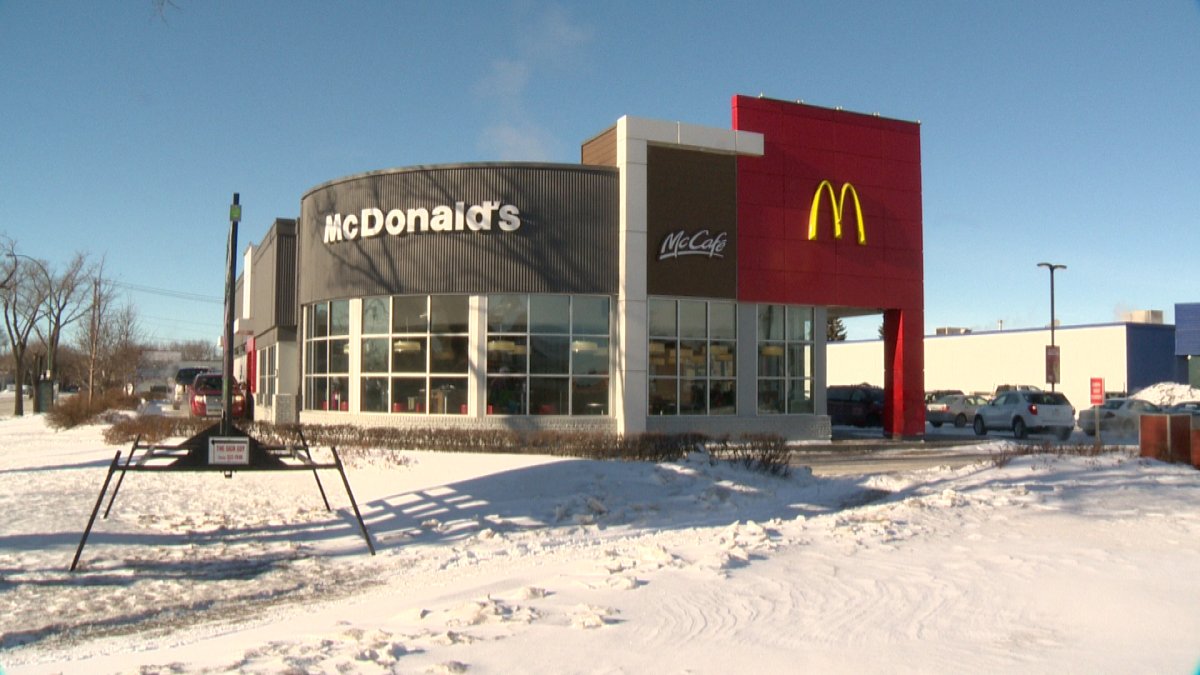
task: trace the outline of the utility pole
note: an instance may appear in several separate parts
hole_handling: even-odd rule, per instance
[[[100,286],[100,280],[98,276],[93,281],[93,298],[91,310],[90,327],[88,340],[89,354],[88,377],[88,403],[90,407],[94,399],[96,362],[98,355],[99,338]]]

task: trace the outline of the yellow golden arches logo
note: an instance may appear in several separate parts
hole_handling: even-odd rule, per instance
[[[840,195],[835,195],[834,189],[829,180],[822,180],[818,185],[811,204],[808,235],[808,240],[815,240],[817,236],[819,208],[822,202],[822,196],[827,193],[833,210],[834,230],[834,236],[838,239],[842,238],[842,219],[846,197],[848,193],[853,199],[857,225],[857,241],[859,245],[866,245],[866,240],[863,216],[860,200],[854,187],[848,182],[843,184],[840,191]]]

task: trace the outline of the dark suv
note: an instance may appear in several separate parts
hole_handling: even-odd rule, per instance
[[[859,385],[835,385],[827,388],[827,409],[833,425],[872,426],[881,426],[883,417],[884,389],[866,384]]]
[[[208,372],[210,369],[203,367],[183,367],[178,370],[174,378],[174,382],[172,396],[172,407],[177,410],[186,402],[190,402],[190,394],[189,389],[198,375]]]

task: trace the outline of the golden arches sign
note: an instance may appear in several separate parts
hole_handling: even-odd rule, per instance
[[[823,195],[827,194],[833,210],[834,236],[838,239],[842,239],[842,219],[847,193],[852,197],[856,217],[857,229],[857,241],[859,245],[866,245],[866,239],[863,215],[860,201],[854,186],[848,182],[843,183],[839,195],[835,195],[834,188],[829,180],[822,180],[818,185],[811,204],[809,222],[808,239],[814,241],[817,237],[819,209],[822,202]]]

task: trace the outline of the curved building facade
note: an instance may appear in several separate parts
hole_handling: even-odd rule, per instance
[[[426,166],[363,173],[323,183],[303,195],[297,221],[278,221],[262,245],[248,251],[239,300],[242,376],[254,384],[260,417],[318,423],[580,429],[626,432],[778,433],[793,439],[829,437],[824,397],[825,320],[828,316],[883,311],[891,377],[885,433],[918,436],[924,423],[920,366],[921,274],[919,132],[914,124],[781,102],[735,97],[733,131],[626,117],[582,145],[581,164],[500,163]]]

